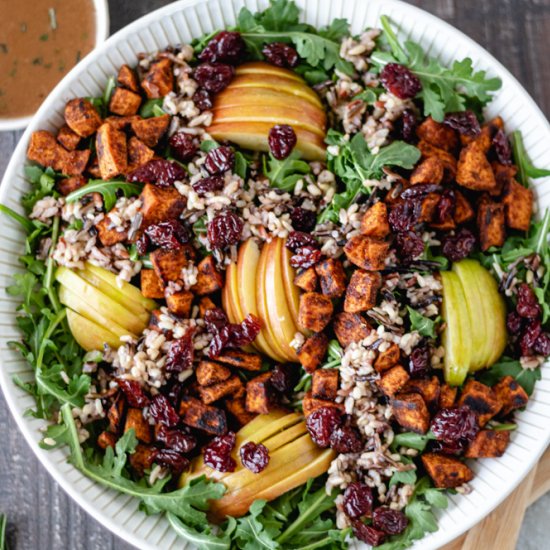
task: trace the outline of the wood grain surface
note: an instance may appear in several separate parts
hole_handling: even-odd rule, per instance
[[[8,514],[8,538],[11,550],[128,550],[132,548],[98,524],[68,498],[40,465],[19,432],[0,393],[0,513]],[[463,31],[491,52],[512,72],[535,99],[546,115],[550,116],[550,0],[411,0],[410,2],[442,18]],[[550,521],[550,496],[546,496],[527,511],[517,548],[523,550],[548,548],[548,525]],[[110,0],[111,32],[115,31],[144,14],[169,2],[161,0]],[[0,133],[0,177],[4,172],[11,154],[22,132]],[[475,544],[468,548],[478,550]]]

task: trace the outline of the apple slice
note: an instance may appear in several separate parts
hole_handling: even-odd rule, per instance
[[[224,284],[221,293],[222,307],[231,323],[236,323],[236,318],[232,307],[233,303],[233,297],[229,295],[231,291],[229,284]]]
[[[71,309],[67,309],[66,312],[69,328],[77,343],[86,351],[103,351],[104,344],[108,344],[111,348],[116,349],[121,345],[120,339],[114,334],[90,320],[80,315]]]
[[[445,349],[444,364],[444,375],[447,383],[454,386],[461,385],[467,376],[472,356],[472,330],[468,311],[465,301],[465,297],[460,280],[455,272],[445,271],[440,273],[443,285],[443,297],[442,314],[446,324],[442,337],[442,342]]]
[[[235,72],[236,76],[247,74],[254,74],[265,75],[267,74],[281,77],[296,81],[300,83],[306,84],[304,80],[296,73],[288,69],[278,67],[269,63],[259,61],[254,62],[250,62],[237,66]]]
[[[491,366],[500,358],[506,347],[507,341],[506,314],[507,315],[505,302],[498,289],[498,285],[496,281],[489,271],[480,266],[484,277],[484,282],[485,298],[488,303],[488,309],[491,313],[491,324],[489,328],[493,335],[491,353],[487,360],[487,366]]]
[[[298,319],[300,296],[300,289],[294,283],[294,281],[296,274],[295,270],[290,263],[290,259],[292,255],[291,251],[286,246],[286,241],[284,241],[282,248],[282,254],[281,256],[283,279],[287,300],[293,321],[297,328],[298,326]]]

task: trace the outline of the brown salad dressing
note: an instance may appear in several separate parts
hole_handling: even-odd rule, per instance
[[[9,118],[32,115],[56,84],[78,61],[92,49],[95,43],[95,10],[92,0],[0,0],[0,13],[2,17],[0,24],[0,117]]]

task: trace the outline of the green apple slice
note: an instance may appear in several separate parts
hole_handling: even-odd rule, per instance
[[[119,337],[90,320],[67,308],[67,319],[70,330],[77,343],[86,351],[103,351],[104,344],[108,344],[111,348],[115,349],[119,347],[121,343]]]
[[[507,344],[506,311],[506,306],[503,298],[498,289],[498,285],[496,281],[489,271],[480,266],[485,281],[484,286],[485,295],[490,313],[491,324],[488,326],[493,335],[491,353],[488,358],[486,366],[492,366],[501,356]]]
[[[454,386],[461,385],[467,376],[471,362],[472,354],[472,332],[468,310],[465,301],[465,297],[460,280],[454,271],[441,272],[443,288],[443,299],[442,314],[446,324],[442,337],[442,342],[445,349],[444,364],[444,375],[447,383]]]

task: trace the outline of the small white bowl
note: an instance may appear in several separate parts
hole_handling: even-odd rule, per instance
[[[109,35],[109,17],[108,0],[93,0],[95,12],[95,18],[96,30],[94,47],[91,51],[105,41]],[[32,114],[24,117],[0,118],[0,132],[5,131],[10,131],[22,129],[28,126],[34,115],[34,112]]]

